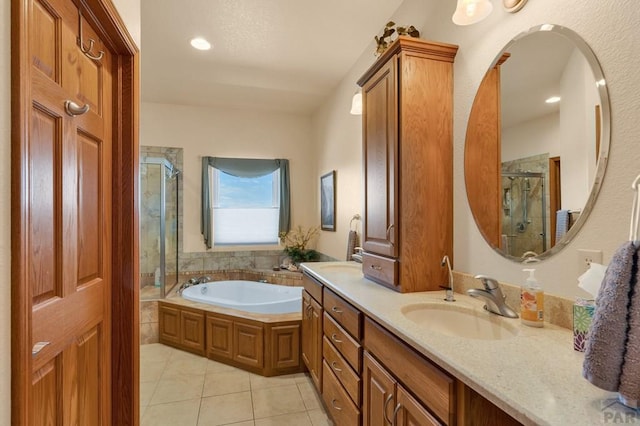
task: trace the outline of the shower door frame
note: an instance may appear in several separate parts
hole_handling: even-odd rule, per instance
[[[167,159],[162,157],[142,157],[139,164],[152,164],[162,166],[162,177],[160,181],[160,266],[161,279],[160,292],[160,299],[164,299],[166,295],[166,221],[166,187],[167,173],[174,173],[175,166]],[[178,259],[178,242],[179,234],[176,230],[176,278],[178,275],[179,268]],[[179,194],[176,194],[176,211],[179,207],[177,199]],[[176,182],[176,192],[179,191],[177,180]],[[178,221],[178,214],[176,214],[176,221]],[[174,178],[178,179],[177,174]]]

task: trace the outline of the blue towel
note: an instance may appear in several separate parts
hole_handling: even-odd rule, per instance
[[[570,214],[569,210],[558,210],[556,213],[556,228],[555,233],[556,243],[562,239],[567,232],[569,228]]]

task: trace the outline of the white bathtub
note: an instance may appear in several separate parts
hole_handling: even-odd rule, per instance
[[[189,287],[182,292],[182,297],[188,300],[255,313],[286,313],[301,312],[302,287],[294,287],[239,280],[230,280],[205,283]]]

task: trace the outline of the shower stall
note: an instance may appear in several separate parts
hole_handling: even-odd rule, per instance
[[[547,233],[547,222],[545,184],[545,174],[538,172],[502,172],[502,202],[503,206],[502,227],[502,250],[510,256],[521,258],[540,254],[548,249]]]
[[[179,187],[178,183],[180,171],[166,158],[158,157],[142,156],[140,167],[140,300],[162,299],[175,285],[178,281],[178,193]]]

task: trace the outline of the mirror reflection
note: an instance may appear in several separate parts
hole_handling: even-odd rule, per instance
[[[546,257],[567,243],[585,220],[598,192],[606,164],[608,148],[609,110],[608,99],[602,73],[595,57],[584,41],[572,31],[560,26],[543,25],[516,37],[498,55],[479,87],[469,120],[465,150],[465,178],[470,206],[479,229],[490,245],[504,255],[517,261]]]

